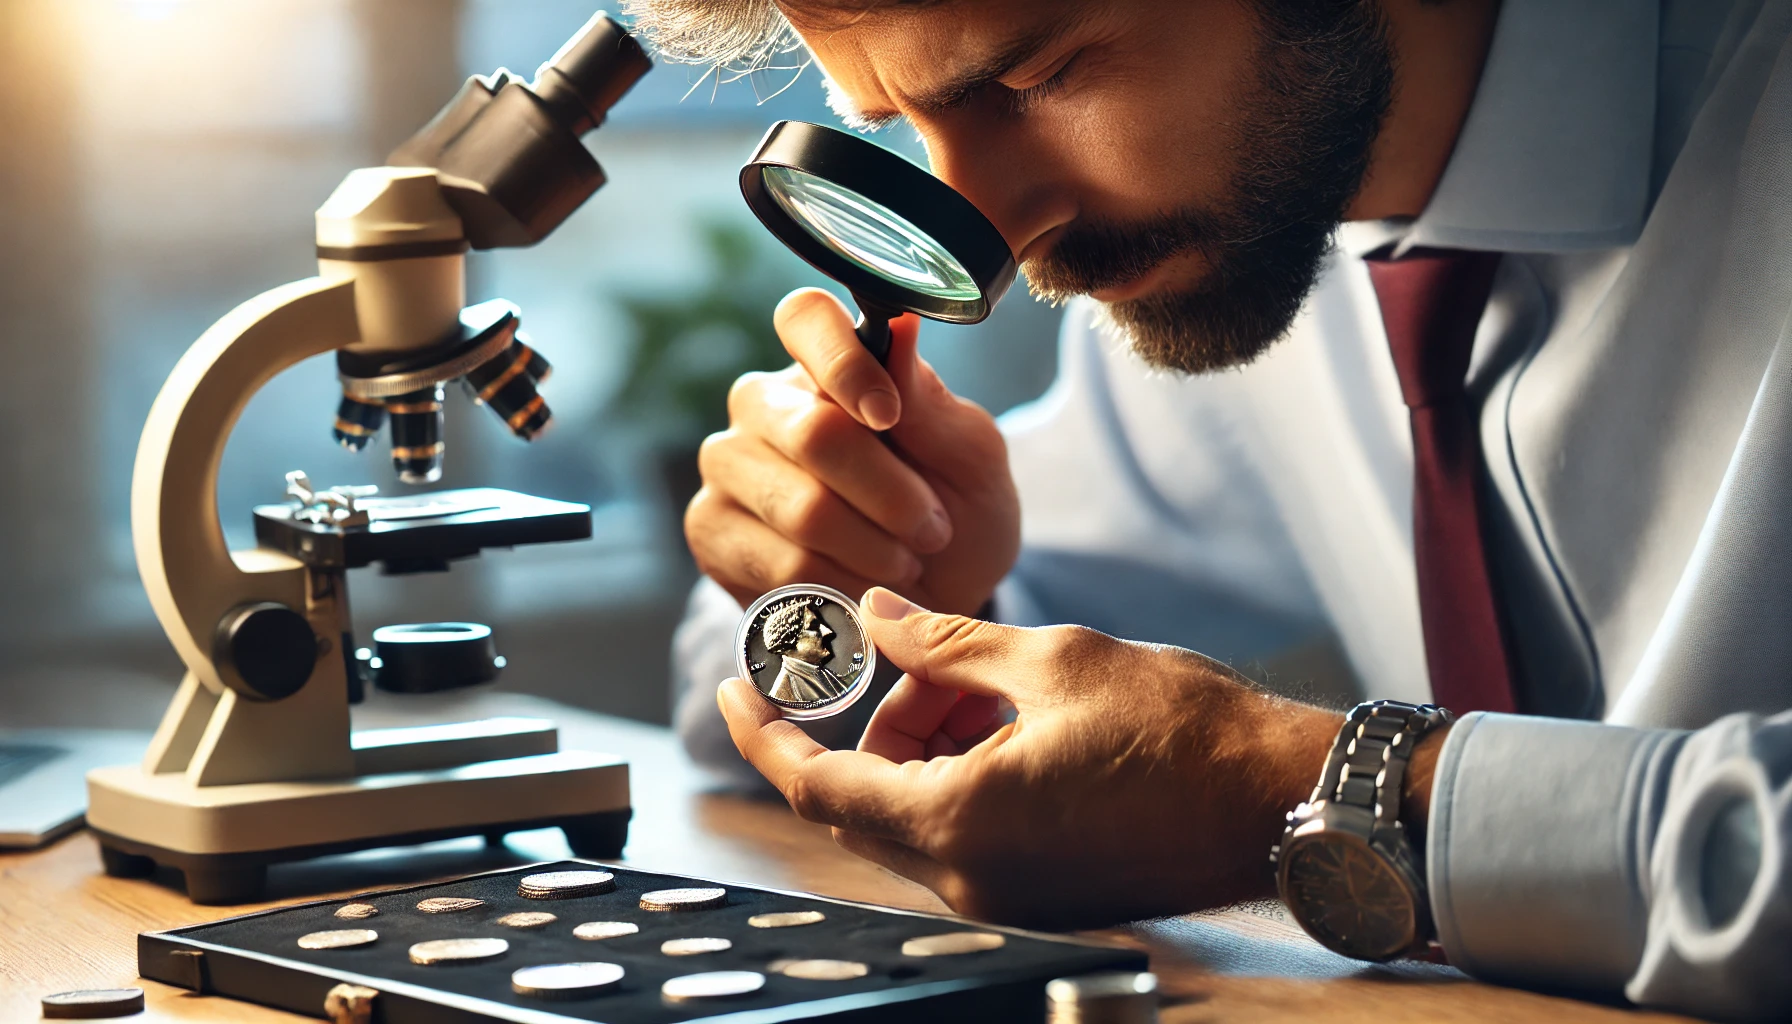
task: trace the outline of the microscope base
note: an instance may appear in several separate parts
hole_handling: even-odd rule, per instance
[[[627,764],[609,755],[565,751],[445,768],[333,780],[194,787],[179,773],[146,776],[136,765],[99,769],[89,774],[89,824],[99,840],[106,873],[120,877],[145,877],[161,865],[184,873],[189,899],[204,905],[250,902],[260,898],[268,865],[352,851],[469,836],[497,839],[510,832],[561,827],[576,857],[613,858],[620,856],[631,816]]]

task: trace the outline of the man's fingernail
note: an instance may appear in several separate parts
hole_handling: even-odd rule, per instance
[[[900,413],[900,402],[896,395],[886,390],[875,390],[866,394],[859,403],[859,410],[862,420],[874,430],[887,430],[897,423]]]
[[[915,536],[915,546],[923,553],[935,553],[945,548],[952,538],[951,522],[944,511],[936,508],[917,530]]]
[[[883,588],[873,588],[865,594],[864,603],[871,614],[881,619],[890,620],[901,620],[913,612],[921,610],[917,606],[893,592]]]

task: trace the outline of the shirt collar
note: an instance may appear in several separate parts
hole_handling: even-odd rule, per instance
[[[1480,85],[1447,167],[1428,206],[1415,221],[1348,224],[1338,237],[1341,249],[1360,254],[1398,237],[1402,247],[1425,246],[1547,253],[1631,245],[1640,232],[1648,209],[1657,88],[1659,0],[1503,0]]]

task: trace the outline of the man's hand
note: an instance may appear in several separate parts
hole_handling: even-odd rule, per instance
[[[969,613],[982,606],[1012,566],[1019,549],[1019,508],[1003,439],[987,411],[952,394],[915,351],[919,320],[910,314],[895,322],[887,371],[854,337],[850,315],[836,298],[819,289],[803,289],[785,298],[774,315],[776,328],[796,363],[784,371],[743,375],[729,396],[730,428],[706,439],[698,460],[704,484],[685,514],[686,537],[699,567],[745,605],[766,591],[794,582],[823,583],[855,595],[876,584],[896,586],[935,607]]]
[[[1219,663],[1185,650],[1127,642],[1079,627],[1017,628],[922,610],[887,590],[872,590],[862,604],[872,636],[883,655],[907,673],[878,708],[857,751],[829,751],[809,738],[739,678],[726,681],[718,696],[736,745],[806,819],[832,825],[840,845],[930,887],[958,913],[999,922],[1052,927],[1095,925],[1197,909],[1273,893],[1269,847],[1279,838],[1285,813],[1310,795],[1342,716],[1261,694]],[[1005,723],[1000,702],[1012,704],[1017,716]]]

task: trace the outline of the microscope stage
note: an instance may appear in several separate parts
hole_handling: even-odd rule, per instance
[[[445,569],[448,561],[472,557],[486,548],[586,539],[592,535],[591,509],[587,505],[548,499],[496,488],[472,488],[402,496],[366,498],[356,504],[369,513],[370,523],[347,527],[296,519],[297,510],[290,504],[257,506],[253,511],[258,543],[285,553],[315,568],[344,570],[383,562],[389,572]]]

